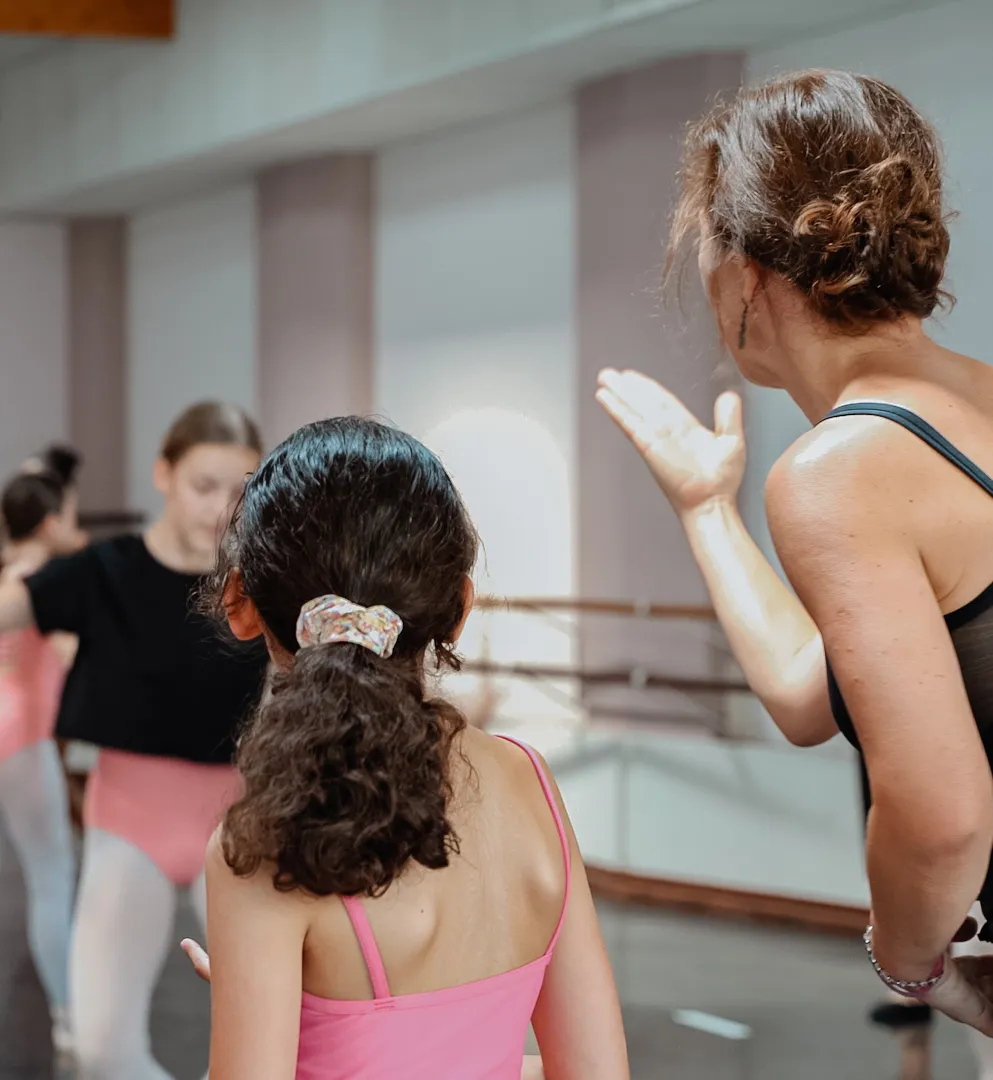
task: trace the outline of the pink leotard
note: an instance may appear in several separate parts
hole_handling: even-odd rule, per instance
[[[34,628],[0,636],[0,760],[4,760],[30,745],[52,737],[65,675],[64,664],[53,646]]]
[[[176,759],[103,749],[88,780],[83,813],[85,827],[101,829],[128,841],[147,855],[172,882],[183,887],[192,884],[204,869],[206,846],[227,808],[239,796],[239,775],[233,766],[202,764]]]
[[[343,900],[363,953],[375,995],[373,1000],[339,1001],[303,994],[296,1080],[520,1080],[527,1030],[565,916],[571,873],[569,842],[551,787],[532,749],[509,739],[523,748],[534,765],[559,832],[566,864],[566,886],[562,912],[547,951],[533,962],[500,975],[443,990],[397,996],[391,995],[383,962],[362,903],[357,897]]]

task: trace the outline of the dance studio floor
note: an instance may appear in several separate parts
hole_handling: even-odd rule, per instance
[[[604,905],[602,920],[621,992],[635,1080],[887,1080],[896,1074],[895,1048],[889,1036],[868,1027],[863,1017],[878,991],[861,953],[860,944]],[[46,1009],[24,945],[23,889],[8,845],[0,839],[0,1080],[70,1080],[70,1074],[54,1071],[48,1044]],[[154,1004],[153,1039],[159,1058],[178,1080],[199,1080],[205,1066],[208,1029],[208,997],[177,948],[168,961]],[[935,1076],[943,1080],[972,1080],[975,1075],[962,1030],[943,1022],[939,1027]],[[737,1022],[719,1035],[674,1023],[684,1010],[683,1021],[714,1028],[715,1018]],[[196,929],[189,910],[181,907],[175,940]]]

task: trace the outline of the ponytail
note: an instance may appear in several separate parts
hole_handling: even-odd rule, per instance
[[[244,779],[243,796],[227,812],[222,836],[225,860],[238,876],[252,875],[264,863],[272,866],[274,885],[283,892],[299,888],[316,895],[378,895],[387,889],[412,859],[431,870],[446,867],[459,842],[447,815],[451,791],[448,763],[453,740],[466,723],[450,703],[425,697],[422,656],[383,658],[357,644],[317,644],[298,652],[291,670],[274,676],[272,686],[240,740],[236,762]]]

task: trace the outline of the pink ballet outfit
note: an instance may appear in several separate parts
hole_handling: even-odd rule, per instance
[[[53,559],[26,580],[36,624],[42,632],[66,631],[77,636],[80,646],[62,696],[56,734],[101,748],[97,763],[89,778],[84,806],[84,825],[120,837],[141,851],[176,885],[190,885],[203,870],[206,844],[227,807],[238,796],[238,778],[232,764],[235,732],[261,689],[268,657],[262,642],[243,650],[222,639],[211,621],[195,611],[194,600],[203,583],[199,576],[176,571],[157,562],[140,536],[123,536],[95,544],[71,556]]]
[[[533,763],[557,827],[565,859],[566,885],[562,912],[548,948],[541,957],[524,966],[493,977],[437,991],[392,996],[383,963],[363,904],[358,897],[342,898],[362,950],[374,992],[373,1000],[339,1001],[303,994],[296,1080],[520,1080],[527,1030],[565,917],[571,877],[570,849],[567,834],[548,780],[534,752],[524,744],[508,738],[526,752]]]
[[[175,885],[190,886],[203,870],[206,845],[225,812],[240,792],[240,778],[234,766],[204,764],[106,749],[101,751],[87,783],[83,814],[85,827],[103,830],[128,841],[147,855]]]
[[[64,664],[54,647],[34,628],[0,636],[0,761],[7,759],[27,747],[52,737],[65,675]]]

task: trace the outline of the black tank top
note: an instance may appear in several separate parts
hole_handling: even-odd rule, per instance
[[[993,583],[972,601],[945,616],[971,707],[988,760],[993,764]],[[899,406],[878,402],[856,402],[841,406],[828,414],[825,419],[843,416],[862,415],[880,417],[898,424],[921,439],[993,496],[993,480],[935,429],[912,411]],[[856,749],[860,749],[855,729],[828,660],[827,665],[829,694],[833,715],[842,734]],[[993,862],[979,897],[987,920],[993,920]],[[993,940],[993,925],[988,921],[980,936],[987,941]]]

